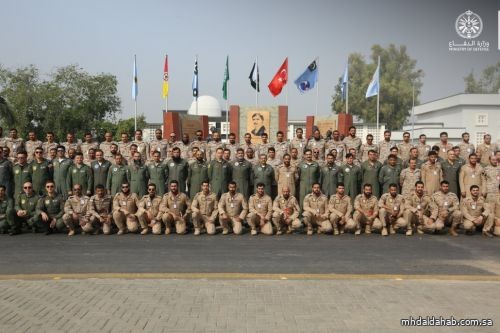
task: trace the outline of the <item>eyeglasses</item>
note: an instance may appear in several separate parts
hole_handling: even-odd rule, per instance
[[[33,187],[31,186],[26,186],[22,188],[26,189],[30,189]]]
[[[40,151],[35,151],[35,154],[41,154],[44,152]]]
[[[54,188],[54,185],[47,185],[46,188]]]

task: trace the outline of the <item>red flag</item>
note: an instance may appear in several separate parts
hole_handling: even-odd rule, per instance
[[[268,86],[269,89],[272,95],[275,97],[280,94],[283,88],[287,83],[288,79],[288,59],[287,57],[271,81]]]

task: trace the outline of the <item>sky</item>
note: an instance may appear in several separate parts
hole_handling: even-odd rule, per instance
[[[355,52],[362,53],[368,61],[372,44],[407,46],[408,55],[417,60],[417,68],[424,71],[421,103],[464,92],[463,78],[472,71],[478,75],[486,67],[500,61],[498,42],[498,20],[499,0],[432,0],[352,0],[348,1],[330,0],[289,1],[283,0],[240,0],[176,1],[166,0],[120,1],[89,0],[80,2],[64,0],[2,0],[2,18],[0,64],[11,69],[34,64],[45,74],[61,66],[77,64],[89,73],[111,73],[118,78],[118,93],[122,102],[121,118],[133,117],[134,103],[131,95],[133,60],[137,54],[139,87],[138,114],[145,114],[147,122],[161,122],[165,102],[161,96],[164,56],[169,53],[169,110],[186,110],[193,100],[191,86],[195,56],[198,55],[200,95],[212,95],[225,107],[221,91],[226,55],[230,58],[229,104],[255,105],[255,95],[248,78],[254,60],[258,56],[261,84],[260,105],[284,105],[288,94],[289,119],[300,119],[315,112],[317,100],[319,116],[329,114],[334,87],[342,74],[349,54]],[[468,9],[482,17],[484,28],[479,40],[490,41],[490,52],[450,52],[447,47],[450,41],[462,42],[455,31],[455,18]],[[301,95],[292,83],[316,57],[318,57],[319,79],[318,90]],[[289,59],[289,83],[281,95],[273,97],[266,87],[286,57]]]

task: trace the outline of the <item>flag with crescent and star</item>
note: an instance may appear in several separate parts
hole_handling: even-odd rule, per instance
[[[230,78],[229,75],[229,64],[228,55],[226,58],[226,62],[224,74],[223,84],[222,88],[223,94],[223,99],[226,100],[227,100],[228,92],[228,82]]]
[[[307,68],[294,82],[298,89],[301,93],[307,92],[309,90],[313,89],[318,79],[318,69],[316,60],[314,60]]]
[[[280,94],[283,88],[287,83],[288,79],[288,58],[286,58],[281,66],[269,84],[268,87],[272,95],[275,97]]]
[[[163,79],[162,92],[162,96],[165,100],[166,97],[168,97],[169,90],[168,73],[168,55],[165,56],[164,71]]]

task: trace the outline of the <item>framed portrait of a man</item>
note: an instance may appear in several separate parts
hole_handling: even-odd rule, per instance
[[[269,111],[252,111],[247,113],[247,130],[252,136],[252,141],[260,142],[260,136],[264,133],[269,134],[270,124],[270,115]]]

